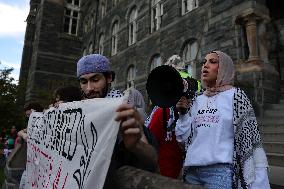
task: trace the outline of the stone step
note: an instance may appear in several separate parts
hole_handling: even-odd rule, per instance
[[[276,166],[284,167],[284,154],[274,153],[266,153],[268,160],[269,165]]]
[[[2,189],[19,189],[19,185],[17,184],[8,182],[5,180],[3,184]]]
[[[261,138],[263,142],[284,142],[284,132],[272,132],[274,131],[268,132],[268,131],[266,132],[261,132]]]
[[[279,124],[263,125],[259,125],[259,128],[260,132],[273,132],[277,133],[280,132],[284,132],[284,122],[283,124]]]
[[[283,106],[283,111],[281,111],[278,109],[276,109],[268,110],[264,112],[264,116],[266,119],[269,118],[274,118],[272,117],[276,118],[274,117],[279,118],[277,117],[282,118],[284,117],[284,111],[283,113],[284,109],[284,104]]]
[[[271,187],[271,189],[283,189],[284,187],[284,181],[283,177],[284,173],[284,167],[275,166],[271,166],[270,164],[269,168],[268,177],[269,175],[269,180]]]
[[[271,104],[269,109],[271,110],[275,110],[284,111],[284,105],[282,104]]]
[[[277,153],[284,154],[284,142],[273,142],[263,141],[262,143],[264,148],[267,153]]]
[[[270,188],[273,189],[283,189],[283,186],[272,184],[274,183],[270,183]]]
[[[265,126],[276,125],[284,125],[284,115],[280,117],[265,117],[264,119],[260,120],[258,120],[259,125]],[[284,110],[283,111],[284,113]]]

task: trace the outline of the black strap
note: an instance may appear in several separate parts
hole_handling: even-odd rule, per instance
[[[167,130],[167,113],[166,108],[163,108],[163,125],[166,132]]]

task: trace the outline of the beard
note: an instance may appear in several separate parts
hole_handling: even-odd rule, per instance
[[[84,93],[83,94],[83,98],[88,99],[98,98],[102,98],[106,97],[107,94],[109,89],[109,85],[106,83],[105,87],[100,91],[89,91],[89,92],[88,94]]]

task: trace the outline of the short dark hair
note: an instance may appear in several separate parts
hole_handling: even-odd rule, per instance
[[[36,111],[37,112],[42,112],[44,108],[37,102],[29,102],[25,104],[24,107],[24,111],[31,110],[32,109]]]
[[[69,102],[76,101],[80,101],[82,97],[81,91],[78,87],[72,86],[65,86],[67,87],[62,87],[58,88],[55,90],[53,95],[54,99],[54,101],[57,96],[58,96],[60,101]]]

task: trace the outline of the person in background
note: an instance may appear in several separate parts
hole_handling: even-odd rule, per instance
[[[17,133],[16,127],[14,126],[12,126],[10,130],[10,134],[9,132],[5,137],[6,138],[5,143],[4,153],[6,157],[7,158],[15,147],[16,143]]]
[[[55,90],[53,94],[53,97],[52,104],[49,105],[49,107],[54,107],[52,106],[59,107],[57,106],[61,103],[77,101],[80,101],[82,98],[81,90],[77,87],[73,86],[66,86],[64,87],[60,87]]]
[[[184,175],[184,181],[191,184],[203,186],[210,189],[236,189],[240,188],[247,189],[270,189],[267,173],[268,165],[266,155],[262,147],[260,136],[254,111],[249,99],[241,89],[233,87],[234,75],[234,65],[232,59],[226,54],[220,51],[212,51],[204,58],[201,75],[201,78],[205,91],[199,95],[191,102],[183,96],[176,106],[179,113],[179,118],[177,121],[175,131],[177,141],[185,143],[186,149],[186,157],[184,163],[185,172]]]
[[[30,116],[33,111],[37,112],[41,112],[45,109],[37,102],[29,102],[24,105],[24,111],[26,119],[26,124],[28,124],[28,121]],[[26,132],[27,132],[26,128],[18,132],[18,137],[22,138],[25,142],[27,138],[27,136]],[[15,140],[19,141],[19,138],[18,138]]]
[[[30,102],[25,104],[24,107],[24,111],[28,122],[28,119],[30,115],[33,111],[38,112],[42,112],[44,109],[39,103],[34,101],[35,102]]]
[[[30,116],[33,111],[37,112],[41,112],[45,109],[37,102],[29,102],[24,105],[24,110],[26,117],[26,124],[28,124],[28,121]],[[24,129],[18,132],[18,138],[16,140],[27,142],[28,135],[27,134],[27,129]],[[19,189],[27,189],[26,187],[27,177],[26,179],[27,175],[26,170],[25,170],[22,175],[19,186]]]
[[[142,117],[143,120],[145,120],[147,116],[145,110],[145,105],[146,107],[143,95],[138,90],[134,88],[130,88],[129,90],[130,92],[128,102],[128,104],[134,105]]]

